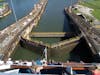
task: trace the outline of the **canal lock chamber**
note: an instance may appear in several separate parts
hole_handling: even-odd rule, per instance
[[[45,45],[41,46],[37,44],[36,44],[33,46],[32,44],[28,44],[33,42],[32,41],[37,40],[40,42],[41,40],[43,44],[44,43],[49,44],[57,43],[61,41],[63,41],[72,37],[74,37],[78,35],[79,34],[80,34],[79,28],[72,22],[70,20],[67,15],[66,15],[64,11],[64,7],[66,6],[66,2],[64,1],[61,2],[60,0],[56,1],[57,0],[49,0],[47,7],[39,23],[36,28],[33,29],[33,32],[74,32],[75,34],[75,35],[64,38],[31,38],[32,40],[31,42],[27,43],[20,42],[14,51],[11,56],[12,60],[37,60],[37,58],[42,58],[40,59],[44,58],[44,53],[43,53]],[[48,55],[48,62],[50,58],[51,59],[56,61],[65,62],[68,60],[70,61],[81,62],[79,61],[88,62],[94,62],[94,61],[91,51],[86,42],[84,38],[81,38],[79,41],[68,44],[66,44],[60,47],[54,48],[47,48],[48,52],[47,51]]]

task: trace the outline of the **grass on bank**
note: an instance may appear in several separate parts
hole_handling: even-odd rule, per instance
[[[79,3],[83,5],[91,8],[95,10],[91,13],[95,16],[93,17],[95,17],[100,20],[100,0],[87,0],[89,1],[80,2],[82,3]]]
[[[2,4],[1,6],[0,4],[0,8],[3,8]]]
[[[0,0],[0,2],[6,1],[4,0]]]

